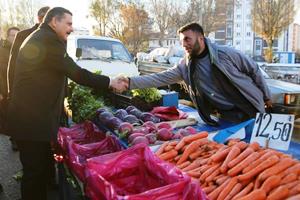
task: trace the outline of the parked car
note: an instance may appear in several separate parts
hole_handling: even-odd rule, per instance
[[[127,49],[120,40],[108,37],[93,36],[83,35],[69,35],[67,43],[67,51],[70,57],[80,66],[92,72],[101,71],[102,74],[113,77],[122,74],[129,76],[140,75],[132,57]]]

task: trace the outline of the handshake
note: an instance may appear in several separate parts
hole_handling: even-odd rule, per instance
[[[118,76],[114,78],[110,79],[110,83],[109,88],[113,90],[112,91],[117,93],[121,93],[129,89],[129,78],[126,77],[122,75]]]

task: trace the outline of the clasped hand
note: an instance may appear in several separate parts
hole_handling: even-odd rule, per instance
[[[117,93],[121,93],[129,89],[129,79],[126,77],[122,75],[120,76],[118,76],[110,80],[110,87],[113,91]]]

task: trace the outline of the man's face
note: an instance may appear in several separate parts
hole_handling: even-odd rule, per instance
[[[10,30],[7,36],[7,40],[8,40],[10,44],[12,44],[16,35],[18,31],[13,29],[11,30]]]
[[[67,41],[67,37],[73,32],[72,21],[72,15],[66,13],[63,18],[60,19],[60,20],[56,18],[53,19],[54,21],[55,26],[54,29],[58,36],[62,41]]]
[[[180,34],[180,40],[181,44],[185,50],[186,54],[188,54],[188,56],[194,56],[198,55],[203,51],[205,47],[204,38],[202,35],[191,30],[188,30],[181,33]]]

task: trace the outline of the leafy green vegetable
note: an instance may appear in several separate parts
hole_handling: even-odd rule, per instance
[[[73,82],[69,82],[69,88],[71,92],[70,96],[67,98],[68,102],[68,106],[72,111],[72,120],[77,123],[79,123],[85,120],[90,120],[94,118],[96,113],[97,109],[104,106],[104,102],[103,99],[92,94],[92,89],[89,88],[84,86],[79,85]]]
[[[143,99],[147,102],[149,103],[153,102],[158,101],[162,98],[162,95],[160,94],[158,89],[154,88],[147,88],[143,89],[137,89],[131,90],[132,94],[134,97],[138,97]]]

